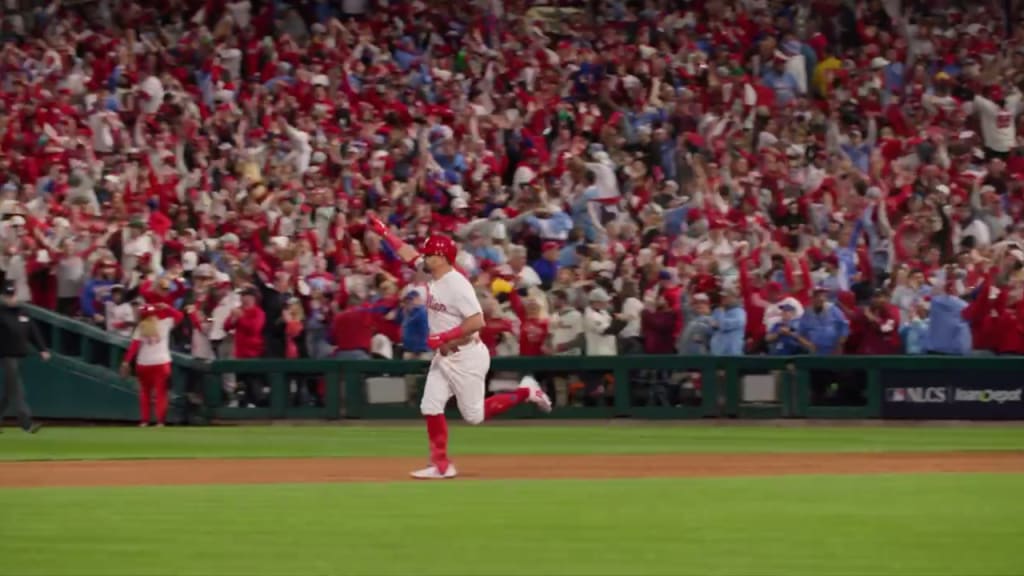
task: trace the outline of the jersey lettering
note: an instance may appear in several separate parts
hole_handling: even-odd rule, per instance
[[[427,308],[438,312],[447,313],[447,307],[442,303],[436,300],[433,296],[433,294],[428,294],[426,306]]]

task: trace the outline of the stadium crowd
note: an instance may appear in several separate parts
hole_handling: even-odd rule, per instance
[[[138,303],[169,304],[186,313],[175,333],[177,347],[198,357],[427,357],[423,277],[407,269],[365,225],[364,214],[377,213],[411,242],[440,231],[460,240],[459,266],[478,286],[487,322],[482,337],[495,355],[737,354],[1024,354],[1024,158],[1019,137],[1024,35],[1017,10],[1000,2],[795,0],[602,0],[541,3],[493,0],[449,4],[415,1],[102,0],[51,4],[26,10],[8,0],[0,29],[0,245],[3,276],[16,282],[18,297],[127,335],[136,325]]]

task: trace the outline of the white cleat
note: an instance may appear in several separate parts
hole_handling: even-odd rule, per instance
[[[412,478],[422,480],[430,480],[451,479],[457,477],[457,472],[453,464],[449,464],[445,472],[442,474],[436,466],[432,465],[426,468],[413,472],[410,474]]]
[[[549,396],[544,392],[539,383],[534,377],[528,375],[522,378],[520,382],[520,387],[529,389],[530,393],[527,400],[537,406],[539,410],[545,413],[550,413],[552,410],[552,403]]]

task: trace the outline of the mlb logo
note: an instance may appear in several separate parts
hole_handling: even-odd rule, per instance
[[[907,393],[905,388],[893,388],[888,390],[888,402],[905,402],[907,398]]]

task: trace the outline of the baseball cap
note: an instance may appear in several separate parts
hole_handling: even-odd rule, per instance
[[[794,311],[796,310],[795,306],[789,303],[787,303],[780,305],[779,308],[782,311]]]

